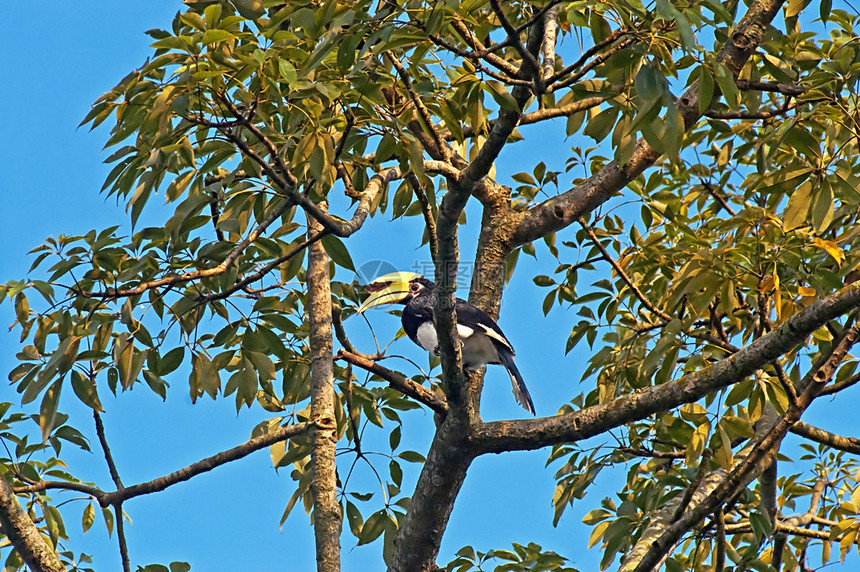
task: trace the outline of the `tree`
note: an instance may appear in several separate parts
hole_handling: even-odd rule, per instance
[[[98,505],[113,517],[125,570],[132,569],[123,527],[123,504],[265,448],[296,482],[287,513],[301,500],[315,528],[318,570],[339,570],[341,543],[378,541],[389,570],[433,570],[451,511],[472,462],[481,455],[547,448],[556,469],[555,520],[589,491],[604,467],[626,466],[624,486],[585,516],[606,568],[618,559],[621,571],[727,569],[805,570],[811,557],[844,558],[858,540],[857,441],[800,420],[812,402],[826,394],[845,403],[845,392],[860,379],[851,350],[859,334],[856,241],[858,225],[857,16],[831,6],[756,0],[750,3],[526,2],[187,1],[169,30],[152,30],[153,57],[96,102],[83,124],[112,123],[113,168],[104,188],[128,206],[133,231],[125,237],[115,227],[48,241],[35,251],[40,277],[5,284],[0,296],[14,304],[23,347],[10,377],[23,406],[2,405],[3,440],[17,445],[0,460],[0,529],[10,544],[8,569],[68,570],[72,556],[55,548],[64,535],[65,491],[89,497],[83,517],[91,523]],[[582,391],[550,417],[484,422],[480,414],[483,375],[462,371],[453,310],[461,251],[458,233],[477,225],[469,302],[498,317],[505,282],[524,279],[517,270],[520,253],[559,261],[554,271],[534,276],[534,289],[545,288],[544,310],[574,322],[566,348],[588,355]],[[353,271],[354,239],[368,220],[418,218],[435,266],[438,369],[385,368],[380,351],[352,344],[345,328],[363,294],[355,281],[338,280],[336,267]],[[152,481],[124,485],[102,428],[100,396],[144,384],[163,398],[184,363],[191,400],[207,396],[273,412],[247,442]],[[78,427],[59,407],[59,394],[67,386],[92,410],[99,443],[114,480],[111,489],[83,482],[60,464],[61,440],[88,447]],[[361,439],[368,423],[383,428],[392,452],[384,501],[349,489],[349,463],[369,454]],[[481,554],[466,546],[447,568],[466,571],[495,556],[513,569],[561,569],[567,560],[531,544]],[[507,149],[546,145],[555,123],[563,123],[571,148],[564,171],[498,160]],[[413,428],[412,408],[433,411],[436,431],[424,455],[400,449],[401,435]],[[149,199],[162,192],[171,207],[157,223],[139,228],[147,213],[162,217]],[[403,463],[422,464],[415,484],[403,481]],[[469,201],[479,204],[479,223],[463,218]],[[37,420],[42,441],[27,438],[30,419]],[[788,432],[804,439],[799,449],[783,445]]]

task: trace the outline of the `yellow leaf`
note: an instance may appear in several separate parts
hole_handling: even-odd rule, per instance
[[[798,286],[798,294],[805,297],[810,297],[816,295],[816,290],[813,288],[805,286]]]
[[[686,449],[686,461],[688,465],[691,465],[697,461],[701,456],[704,450],[710,430],[710,423],[706,422],[697,427],[691,437]]]
[[[845,258],[845,255],[841,248],[834,242],[813,237],[812,244],[824,250],[840,265],[841,265]]]
[[[775,275],[770,275],[766,277],[759,283],[758,290],[765,293],[773,291],[777,285]]]
[[[781,291],[779,287],[779,278],[778,273],[774,272],[773,276],[775,295],[774,300],[774,304],[777,315],[778,322],[782,323],[782,318],[781,314],[782,306]]]
[[[588,546],[590,548],[594,546],[598,542],[599,542],[610,523],[610,521],[603,521],[595,526],[590,536]]]

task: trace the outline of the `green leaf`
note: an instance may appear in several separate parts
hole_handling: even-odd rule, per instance
[[[148,369],[144,369],[142,373],[144,378],[150,389],[162,398],[162,400],[166,400],[167,394],[167,389],[168,385],[166,381],[159,376]]]
[[[237,38],[233,34],[225,30],[217,29],[209,29],[204,32],[201,41],[202,44],[208,44],[217,43],[229,40],[234,40]]]
[[[584,134],[593,138],[596,142],[600,142],[610,133],[616,122],[619,111],[617,108],[611,107],[599,113],[588,121],[584,130]]]
[[[354,264],[348,251],[342,240],[336,236],[329,233],[322,237],[321,242],[326,252],[333,261],[340,266],[355,272]]]
[[[397,456],[407,461],[407,462],[424,463],[426,459],[424,456],[417,452],[409,450],[400,452]]]
[[[60,394],[62,388],[63,380],[59,379],[52,384],[45,393],[42,400],[39,413],[39,422],[43,443],[47,440],[54,428],[57,420],[57,410]]]
[[[789,0],[785,7],[785,18],[791,18],[797,16],[810,1],[811,0]]]
[[[423,179],[425,177],[424,156],[424,150],[421,144],[415,139],[412,138],[408,139],[410,158],[410,166],[419,179]]]
[[[85,378],[82,373],[74,369],[71,373],[71,381],[73,390],[76,396],[85,404],[97,412],[104,411],[98,396],[96,384]]]
[[[365,521],[358,539],[357,545],[360,546],[374,541],[382,534],[386,526],[387,516],[384,510],[375,512]]]
[[[338,37],[337,31],[333,30],[326,34],[322,42],[319,43],[303,65],[301,71],[302,76],[305,76],[314,70],[325,58],[330,52],[334,46]]]
[[[290,87],[294,86],[298,80],[297,73],[293,65],[288,61],[284,59],[280,59],[278,63],[280,76]]]
[[[834,218],[834,200],[832,190],[829,183],[826,179],[821,179],[818,191],[815,198],[812,211],[812,218],[813,226],[817,233],[821,234],[825,232]]]
[[[222,11],[222,7],[220,3],[215,3],[208,6],[204,9],[204,15],[206,26],[210,28],[216,27],[221,17]]]
[[[20,323],[26,322],[29,318],[29,311],[30,309],[28,301],[24,293],[20,291],[17,295],[15,299],[15,311],[17,319]]]
[[[740,107],[740,93],[733,75],[729,69],[717,62],[714,68],[716,80],[725,99],[727,105],[733,110],[738,110]]]
[[[830,16],[832,5],[832,0],[821,0],[819,6],[819,11],[820,19],[826,24]]]
[[[163,376],[171,373],[177,369],[181,364],[184,358],[185,349],[184,346],[178,346],[159,358],[157,371],[159,375]]]
[[[363,525],[363,518],[359,510],[353,502],[346,500],[346,515],[348,524],[353,535],[357,538],[360,536]]]
[[[501,109],[512,111],[519,111],[519,106],[514,98],[507,90],[501,82],[493,81],[486,81],[484,84],[491,96]]]
[[[792,230],[804,224],[811,205],[812,197],[812,183],[808,180],[803,183],[797,189],[790,197],[784,213],[783,220],[784,227],[787,231]]]

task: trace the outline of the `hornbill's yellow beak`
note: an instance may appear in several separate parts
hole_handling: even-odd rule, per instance
[[[410,282],[421,275],[408,272],[395,272],[377,278],[371,282],[364,288],[371,294],[359,308],[357,312],[359,314],[372,307],[383,304],[400,302],[406,298],[410,292]]]

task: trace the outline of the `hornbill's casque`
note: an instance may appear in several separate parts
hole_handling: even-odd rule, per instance
[[[483,311],[458,297],[456,303],[457,330],[461,343],[461,350],[464,368],[468,370],[476,370],[487,364],[500,364],[506,368],[511,378],[513,393],[518,403],[530,413],[535,414],[533,403],[523,379],[514,362],[515,351],[496,322]],[[433,305],[432,294],[436,284],[420,275],[407,272],[396,272],[379,277],[365,287],[371,294],[358,309],[358,314],[380,304],[397,303],[405,305],[401,318],[404,331],[412,341],[427,351],[438,352],[437,335],[433,319]]]

